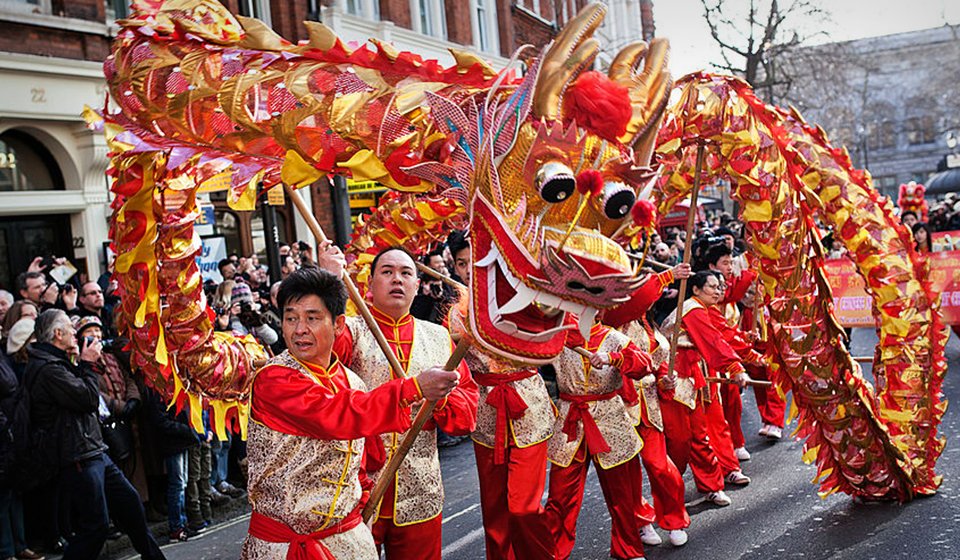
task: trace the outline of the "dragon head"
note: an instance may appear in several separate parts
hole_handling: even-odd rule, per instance
[[[549,363],[562,349],[568,328],[567,313],[578,316],[582,329],[588,329],[599,310],[624,302],[639,284],[628,254],[612,239],[630,217],[630,211],[653,175],[648,166],[653,140],[671,83],[665,68],[667,45],[665,41],[629,45],[616,57],[607,74],[589,71],[598,51],[597,41],[591,37],[605,15],[605,5],[595,4],[584,9],[529,68],[521,84],[490,88],[483,100],[456,104],[449,99],[427,93],[432,120],[450,146],[447,161],[423,163],[409,168],[406,172],[443,186],[461,187],[470,218],[472,269],[469,288],[469,329],[479,346],[501,357],[531,363]]]

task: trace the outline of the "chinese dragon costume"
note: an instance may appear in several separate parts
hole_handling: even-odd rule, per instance
[[[939,400],[944,338],[923,261],[911,248],[889,205],[870,188],[869,179],[796,114],[763,105],[742,81],[702,74],[682,79],[678,103],[667,109],[671,87],[664,40],[626,45],[604,73],[590,70],[600,46],[592,36],[606,12],[602,4],[587,6],[541,53],[520,49],[528,67],[522,78],[509,68],[498,72],[471,53],[453,52],[456,64],[448,68],[374,40],[373,47],[350,48],[322,24],[306,22],[310,40],[291,45],[257,20],[235,17],[214,0],[135,0],[104,65],[111,101],[100,116],[88,110],[87,119],[104,130],[110,147],[113,208],[111,231],[122,294],[122,319],[131,339],[132,359],[153,385],[179,405],[188,404],[196,426],[203,408],[210,405],[219,432],[235,418],[244,426],[256,345],[213,331],[195,258],[201,246],[194,230],[198,190],[227,189],[230,204],[249,209],[259,186],[305,186],[332,172],[380,182],[393,190],[357,231],[347,256],[360,283],[376,250],[397,243],[418,251],[456,227],[470,230],[472,265],[463,324],[474,346],[498,359],[535,365],[551,362],[562,352],[571,313],[589,330],[598,311],[626,300],[641,282],[624,247],[635,245],[649,215],[649,197],[665,212],[693,188],[691,154],[698,143],[709,144],[708,172],[731,180],[759,267],[776,350],[773,358],[782,388],[793,389],[808,459],[818,461],[822,488],[877,499],[905,499],[935,492],[940,480],[932,470],[944,443],[935,433],[946,403]],[[870,388],[840,343],[813,219],[832,223],[855,258],[876,301],[881,337],[876,359],[877,388]],[[654,153],[661,168],[658,181],[648,165]]]

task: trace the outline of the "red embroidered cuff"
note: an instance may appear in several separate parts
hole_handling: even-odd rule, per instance
[[[401,387],[401,395],[402,405],[406,407],[413,403],[423,399],[423,395],[415,376],[404,380]]]

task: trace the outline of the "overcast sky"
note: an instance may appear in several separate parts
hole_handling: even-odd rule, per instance
[[[820,0],[820,4],[831,13],[829,19],[799,22],[804,31],[825,31],[829,36],[820,36],[815,42],[840,41],[938,27],[945,23],[960,24],[960,0]],[[671,45],[671,71],[675,77],[710,66],[710,62],[722,62],[718,48],[712,40],[705,22],[700,0],[654,0],[654,14],[657,36],[669,38]],[[728,5],[741,7],[749,4],[747,0],[727,0]],[[759,4],[765,7],[769,5],[769,0],[760,0]],[[781,0],[781,5],[788,4],[791,0]],[[739,65],[741,61],[737,60],[733,63]]]

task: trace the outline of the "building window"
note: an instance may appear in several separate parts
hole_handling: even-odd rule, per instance
[[[898,187],[898,183],[895,176],[891,175],[885,175],[883,176],[879,176],[873,177],[874,188],[881,194],[892,197],[897,194]]]
[[[905,124],[905,132],[908,143],[912,145],[928,144],[936,141],[936,129],[933,116],[928,115],[913,117],[908,119]]]
[[[379,0],[346,0],[345,4],[346,10],[349,14],[374,20],[380,20],[380,13]]]
[[[215,211],[215,220],[216,234],[224,237],[228,254],[235,253],[242,254],[242,246],[240,234],[240,220],[238,214],[226,209],[217,208]]]
[[[124,19],[130,16],[130,0],[105,0],[106,13],[108,22],[111,22],[118,19]]]
[[[47,190],[63,190],[65,186],[62,174],[54,157],[40,142],[28,134],[15,130],[10,130],[0,135],[0,192]]]
[[[51,0],[0,0],[0,11],[19,13],[51,14]]]
[[[447,39],[447,28],[445,18],[446,13],[445,4],[445,0],[414,0],[411,2],[412,18],[415,26],[414,30],[426,35],[443,39]]]
[[[238,0],[238,15],[245,17],[257,18],[269,26],[271,24],[269,4],[269,0]]]
[[[471,0],[472,8],[471,12],[472,16],[472,28],[474,40],[474,46],[480,50],[486,52],[498,54],[499,46],[496,9],[494,2],[496,0]]]
[[[896,147],[896,141],[895,126],[892,121],[881,121],[883,122],[869,124],[867,128],[867,143],[869,149],[883,149]]]

